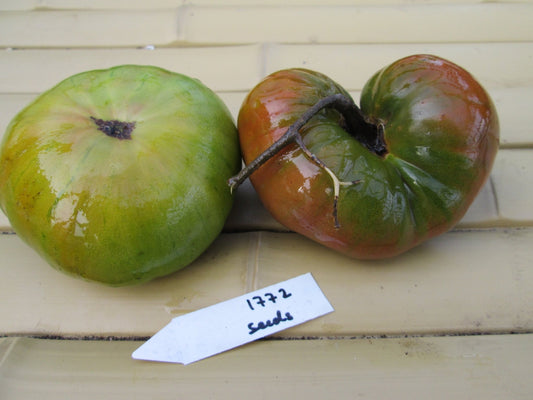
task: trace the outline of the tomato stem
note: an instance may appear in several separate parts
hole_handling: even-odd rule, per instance
[[[254,172],[262,165],[289,144],[294,143],[298,145],[307,157],[329,174],[333,182],[334,192],[333,214],[336,228],[340,227],[337,214],[337,205],[341,186],[356,184],[360,181],[343,182],[339,180],[335,173],[331,170],[314,154],[305,145],[300,131],[303,126],[321,110],[328,107],[336,109],[343,117],[348,132],[367,148],[378,155],[383,155],[386,151],[383,138],[383,126],[379,124],[373,124],[368,121],[352,99],[342,94],[336,94],[323,98],[308,109],[289,127],[285,134],[276,141],[255,159],[246,166],[235,176],[228,180],[228,184],[232,192]]]

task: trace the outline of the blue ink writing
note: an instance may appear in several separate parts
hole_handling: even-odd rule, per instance
[[[250,299],[246,300],[249,308],[252,310],[255,310],[254,305],[258,305],[262,307],[265,307],[267,303],[266,302],[276,303],[278,296],[272,293],[266,293],[262,296],[254,296]],[[293,293],[289,293],[284,289],[282,288],[277,291],[281,294],[281,298],[285,299],[291,297]]]
[[[278,310],[275,317],[271,320],[263,321],[258,322],[255,327],[253,321],[247,325],[249,330],[249,334],[251,335],[255,333],[260,330],[266,329],[266,328],[278,325],[283,322],[290,321],[294,319],[292,315],[287,311],[283,317],[281,311]]]

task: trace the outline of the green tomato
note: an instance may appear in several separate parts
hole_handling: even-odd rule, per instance
[[[229,110],[213,92],[197,80],[155,67],[126,65],[103,70],[89,71],[70,77],[40,96],[14,118],[8,127],[0,151],[0,205],[19,236],[39,253],[54,267],[69,274],[115,286],[145,282],[183,268],[199,256],[219,234],[234,201],[226,185],[227,179],[238,171],[241,165],[237,131]]]

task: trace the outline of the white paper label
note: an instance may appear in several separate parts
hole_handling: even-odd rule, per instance
[[[166,326],[131,354],[134,359],[188,364],[270,335],[334,311],[332,307],[318,286],[312,275],[308,273],[292,279],[175,318]]]

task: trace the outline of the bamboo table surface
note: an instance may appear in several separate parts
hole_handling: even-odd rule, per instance
[[[533,206],[533,135],[529,118],[533,95],[533,1],[399,0],[273,0],[129,0],[1,0],[0,5],[0,136],[16,113],[40,93],[72,74],[122,64],[151,64],[198,78],[222,97],[235,118],[246,93],[266,75],[282,68],[303,67],[323,72],[348,89],[356,101],[366,80],[377,70],[400,57],[416,53],[432,53],[454,61],[471,72],[491,94],[500,116],[501,144],[490,179],[461,222],[453,230],[395,259],[373,262],[348,259],[286,229],[270,217],[248,182],[238,190],[235,205],[222,234],[199,259],[182,271],[138,287],[111,288],[74,279],[54,271],[15,235],[6,217],[0,213],[0,399],[170,398],[312,398],[411,399],[533,399]],[[311,271],[336,312],[272,336],[188,366],[131,360],[131,352],[175,317]]]

